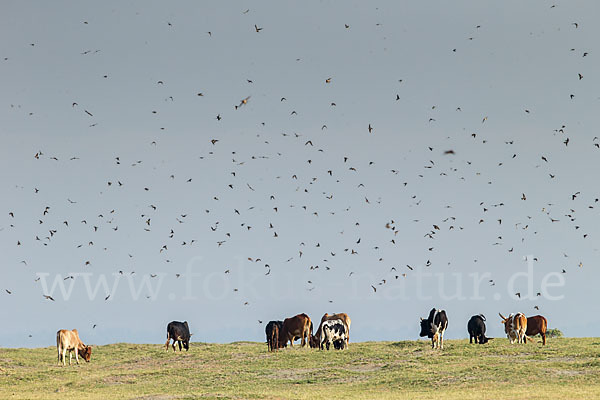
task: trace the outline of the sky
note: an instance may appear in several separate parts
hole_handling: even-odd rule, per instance
[[[0,19],[0,183],[3,189],[0,201],[0,339],[5,347],[53,346],[56,330],[77,328],[85,344],[164,343],[167,322],[188,320],[196,342],[263,341],[265,323],[305,312],[318,324],[323,313],[346,312],[352,318],[351,341],[418,340],[419,322],[434,307],[446,310],[450,322],[445,338],[467,338],[466,324],[471,315],[486,314],[489,337],[505,337],[498,313],[542,314],[567,336],[599,336],[600,320],[593,297],[598,279],[600,193],[596,172],[600,163],[600,134],[596,118],[600,103],[597,49],[599,3],[591,1],[322,2],[189,2],[128,1],[84,2],[4,1]]]

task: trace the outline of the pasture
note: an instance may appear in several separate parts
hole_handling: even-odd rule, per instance
[[[57,366],[56,347],[32,349],[0,349],[0,399],[55,399],[66,398],[89,399],[193,399],[197,398],[318,399],[350,398],[365,399],[385,398],[430,399],[575,399],[600,398],[600,338],[551,338],[545,348],[539,344],[509,345],[507,338],[498,338],[485,345],[470,345],[467,340],[446,340],[444,351],[432,350],[428,341],[375,342],[351,343],[347,351],[325,351],[295,347],[268,354],[265,343],[241,342],[226,344],[191,343],[190,352],[166,352],[163,344],[116,344],[94,347],[91,362],[65,367]]]

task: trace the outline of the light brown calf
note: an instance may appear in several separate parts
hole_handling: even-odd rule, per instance
[[[69,351],[69,365],[71,365],[72,359],[72,353],[74,350],[77,364],[79,364],[79,355],[80,353],[87,363],[91,358],[92,347],[84,345],[80,339],[77,330],[73,329],[72,331],[66,330],[59,330],[57,333],[57,341],[58,363],[63,362],[63,365],[67,365],[65,360],[66,352]]]

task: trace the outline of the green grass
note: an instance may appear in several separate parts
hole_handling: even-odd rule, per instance
[[[443,351],[432,350],[428,342],[419,341],[351,343],[347,351],[320,351],[316,349],[290,348],[267,354],[266,344],[245,342],[226,344],[192,343],[190,351],[181,353],[166,352],[161,345],[114,344],[94,347],[91,362],[65,367],[57,366],[56,348],[24,349],[0,349],[0,399],[118,398],[159,399],[225,398],[302,399],[374,398],[445,399],[551,399],[600,398],[600,338],[562,338],[550,340],[545,348],[538,344],[510,345],[507,339],[496,339],[486,345],[469,345],[468,340],[447,340]]]

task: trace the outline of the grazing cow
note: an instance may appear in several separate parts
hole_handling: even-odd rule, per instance
[[[349,343],[349,332],[351,323],[351,319],[349,317],[346,313],[341,313],[331,314],[325,313],[322,318],[321,320],[321,324],[317,330],[317,335],[319,335],[321,330],[321,325],[322,325],[324,321],[331,320],[342,320],[346,327],[346,345],[350,344]],[[318,339],[319,339],[320,342],[320,336]]]
[[[517,341],[517,343],[524,343],[524,340],[527,329],[527,319],[523,313],[511,314],[506,318],[499,313],[500,316],[505,327],[505,332],[511,344]]]
[[[343,350],[347,345],[347,325],[340,319],[333,320],[327,320],[321,323],[321,327],[319,333],[320,341],[319,346],[322,351],[324,347],[323,345],[325,344],[328,351],[331,345],[335,345],[337,341],[341,341],[341,349]]]
[[[469,333],[470,339],[470,343],[473,343],[473,338],[475,341],[475,343],[484,344],[494,338],[489,338],[485,336],[486,328],[485,323],[486,319],[484,315],[480,314],[478,315],[472,316],[468,323],[467,328]]]
[[[535,316],[527,318],[527,327],[524,340],[526,344],[527,340],[527,336],[534,336],[540,334],[542,338],[542,344],[545,345],[546,343],[547,319],[539,314]]]
[[[279,334],[283,326],[283,321],[270,321],[266,326],[265,330],[267,343],[269,351],[274,351],[279,348],[278,344],[279,340]]]
[[[300,337],[302,347],[306,346],[307,341],[309,344],[312,334],[312,323],[308,315],[303,313],[290,318],[287,318],[283,321],[282,328],[279,333],[279,341],[278,343],[279,347],[285,347],[288,341],[290,341],[290,346],[293,347],[293,341]]]
[[[71,331],[67,330],[59,330],[57,333],[57,341],[58,363],[59,365],[62,359],[64,367],[66,364],[65,358],[67,350],[69,353],[69,366],[72,362],[72,353],[74,350],[77,364],[79,364],[79,355],[81,354],[85,361],[89,362],[91,358],[92,347],[84,345],[80,339],[76,328]]]
[[[448,319],[445,310],[440,310],[433,308],[430,312],[427,319],[421,318],[420,324],[421,328],[420,336],[422,337],[426,336],[432,339],[432,348],[437,347],[443,349],[443,335],[448,325]]]
[[[189,349],[189,344],[191,336],[188,325],[187,321],[181,322],[175,321],[171,321],[167,326],[167,334],[166,349],[168,352],[169,345],[171,340],[173,340],[172,347],[174,352],[176,351],[175,344],[177,341],[180,352],[182,350],[182,343],[187,352]]]

